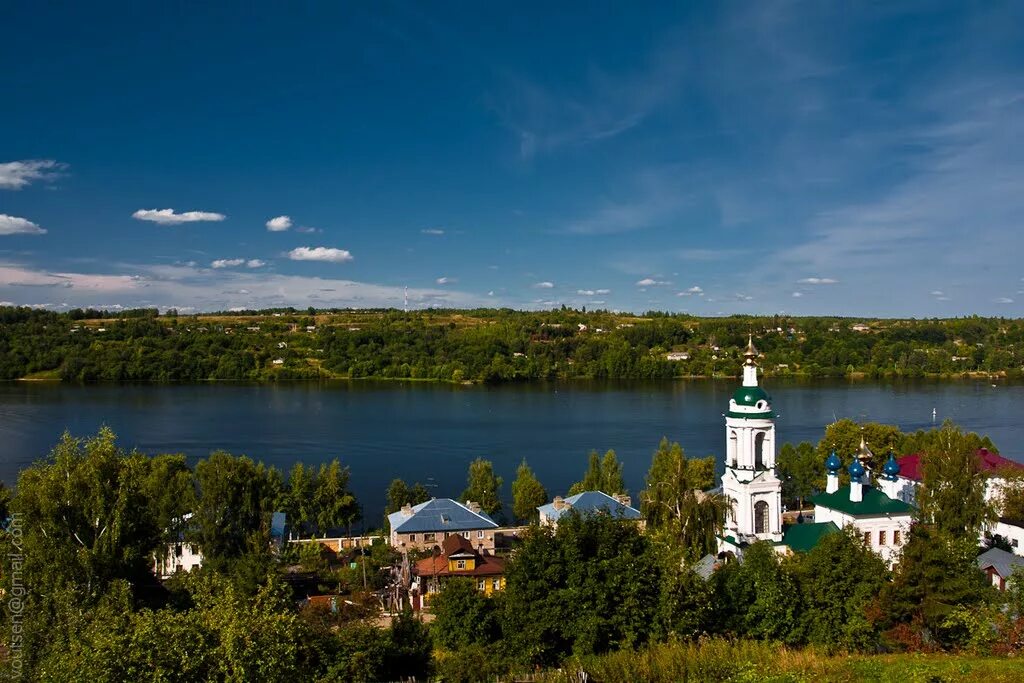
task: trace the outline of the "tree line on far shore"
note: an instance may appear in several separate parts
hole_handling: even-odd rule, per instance
[[[995,373],[1021,378],[1024,358],[1024,320],[972,317],[951,319],[867,320],[831,317],[748,316],[709,318],[654,312],[642,315],[568,309],[532,312],[507,310],[327,311],[283,309],[186,316],[152,309],[113,312],[77,309],[66,313],[0,306],[0,379],[43,378],[71,381],[179,381],[368,378],[496,382],[567,379],[659,379],[735,375],[749,333],[755,335],[763,371],[770,375],[808,377],[913,377]]]

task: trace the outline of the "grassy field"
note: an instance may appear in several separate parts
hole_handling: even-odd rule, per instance
[[[681,643],[660,645],[637,652],[622,651],[598,657],[586,658],[557,672],[551,672],[540,679],[546,683],[565,683],[589,680],[607,683],[638,681],[661,683],[692,681],[737,681],[790,683],[820,681],[851,682],[869,681],[896,683],[974,681],[997,682],[1024,681],[1024,659],[943,654],[861,655],[830,655],[810,649],[793,650],[782,646],[762,642],[711,640],[698,643]],[[589,678],[583,679],[579,671],[585,671]]]

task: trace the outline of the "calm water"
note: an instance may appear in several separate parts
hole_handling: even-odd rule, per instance
[[[43,383],[0,383],[0,479],[12,483],[22,467],[47,454],[65,428],[77,435],[93,434],[103,423],[113,428],[123,443],[149,453],[181,452],[196,460],[217,449],[247,455],[286,470],[297,460],[313,463],[337,457],[352,468],[352,484],[374,523],[379,517],[387,484],[395,477],[435,484],[437,496],[459,496],[464,486],[467,463],[479,456],[491,459],[506,482],[503,491],[507,499],[518,461],[525,457],[551,493],[561,493],[584,473],[588,450],[614,448],[623,462],[629,488],[637,492],[661,435],[680,442],[691,456],[722,455],[724,438],[723,413],[736,382],[691,381],[650,383],[568,383],[493,387],[359,382],[353,383],[262,385],[157,385],[77,386]],[[933,407],[940,421],[948,416],[969,430],[988,434],[1009,458],[1024,455],[1016,448],[1024,436],[1024,386],[979,382],[878,384],[841,382],[788,384],[768,381],[767,388],[773,395],[780,442],[820,439],[825,424],[842,417],[895,423],[906,431],[931,426]]]

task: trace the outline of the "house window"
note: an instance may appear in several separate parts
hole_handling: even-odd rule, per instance
[[[871,546],[871,533],[867,531],[863,533],[863,538],[865,545]]]
[[[1011,542],[1011,547],[1016,548],[1017,548],[1019,544],[1017,539],[1013,539]]]
[[[485,590],[485,580],[481,579],[478,582],[478,590],[483,591]]]
[[[424,533],[423,536],[423,540],[426,541],[434,541],[435,539],[435,533]]]
[[[500,584],[500,579],[493,579],[492,582],[492,586],[493,590],[500,590],[501,582]]]
[[[893,531],[893,544],[895,545],[899,545],[900,543],[900,532],[898,529]]]
[[[463,532],[462,534],[464,538],[469,539],[470,537],[470,532],[466,531],[467,532]]]
[[[755,469],[759,470],[764,469],[764,460],[763,456],[765,436],[765,432],[758,432],[755,438]]]
[[[878,546],[886,546],[886,530],[879,530],[878,535]]]
[[[457,560],[456,565],[457,569],[465,569],[466,567],[466,561],[464,560]]]
[[[410,534],[409,537],[409,541],[412,542],[416,542],[416,534]]]
[[[754,505],[755,527],[755,533],[758,534],[768,533],[768,514],[769,506],[766,501],[759,501]]]
[[[484,537],[484,532],[485,531],[481,530],[477,532],[477,538],[479,539],[483,539]]]

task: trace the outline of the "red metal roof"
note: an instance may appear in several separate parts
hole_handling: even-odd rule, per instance
[[[1003,457],[984,448],[980,448],[976,454],[981,472],[994,472],[1002,468],[1024,469],[1024,464]],[[923,481],[923,465],[922,460],[923,452],[897,457],[897,461],[900,466],[900,476],[917,481]]]

